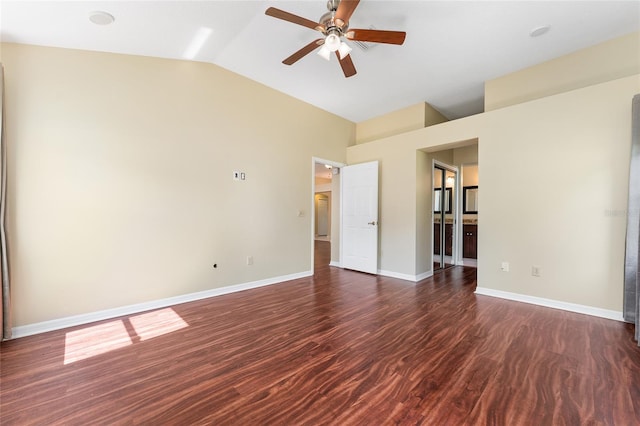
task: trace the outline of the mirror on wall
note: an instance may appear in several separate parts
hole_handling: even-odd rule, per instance
[[[440,213],[440,207],[442,204],[441,198],[442,188],[434,188],[434,213]],[[452,213],[451,207],[452,205],[452,188],[446,188],[446,196],[444,202],[445,213],[450,214]]]
[[[477,204],[478,200],[478,186],[467,186],[463,188],[463,214],[477,214],[478,212]]]

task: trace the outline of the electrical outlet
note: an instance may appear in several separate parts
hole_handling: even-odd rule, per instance
[[[240,175],[242,174],[238,171],[234,171],[233,174],[233,180],[237,181],[240,180]]]
[[[501,270],[504,272],[509,272],[509,262],[502,262],[501,265]]]
[[[253,257],[251,256],[247,256],[246,260],[246,264],[249,265],[253,265]]]
[[[535,266],[532,266],[532,276],[536,277],[540,277],[541,275],[541,267],[537,266],[533,265]]]

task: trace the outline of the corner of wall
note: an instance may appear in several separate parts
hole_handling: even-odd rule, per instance
[[[360,144],[427,127],[444,122],[449,121],[446,117],[426,102],[422,102],[417,104],[398,110],[364,121],[356,124],[355,144]]]
[[[428,103],[424,103],[424,126],[422,127],[427,127],[445,122],[450,120],[437,110]]]

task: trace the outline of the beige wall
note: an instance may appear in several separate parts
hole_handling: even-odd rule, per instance
[[[14,326],[18,326],[311,270],[311,187],[310,159],[314,156],[344,163],[346,146],[354,141],[354,124],[215,66],[202,63],[18,45],[3,44],[1,61],[5,65],[7,134],[9,157],[9,243],[12,269]],[[232,181],[233,169],[247,173],[245,182]],[[253,266],[246,266],[246,256],[254,257]]]
[[[316,177],[315,180],[315,185],[318,186],[330,186],[331,184],[331,180],[330,178],[326,178]]]
[[[478,178],[478,164],[471,164],[465,163],[462,167],[462,187],[469,186],[478,186],[479,181]]]
[[[365,143],[374,140],[422,128],[447,121],[447,118],[428,104],[423,102],[412,106],[361,122],[356,124],[356,144]]]
[[[511,105],[560,93],[640,73],[640,32],[635,32],[564,56],[485,82],[485,112]]]
[[[454,149],[454,157],[453,161],[454,165],[460,167],[465,164],[477,164],[478,160],[478,149],[477,142],[473,142],[471,145],[464,147]]]
[[[432,237],[433,199],[432,195],[433,177],[433,159],[431,155],[422,151],[416,151],[416,158],[416,235],[415,239],[416,253],[416,265],[413,275],[423,274],[432,270]]]
[[[478,138],[478,162],[480,167],[482,208],[478,240],[478,286],[618,311],[622,310],[625,216],[610,213],[626,210],[631,128],[631,99],[640,89],[640,75],[627,77],[406,133],[347,148],[347,159],[350,164],[379,159],[381,166],[380,198],[382,223],[381,232],[381,269],[412,275],[416,269],[416,250],[419,233],[408,224],[416,224],[417,205],[424,204],[418,195],[417,177],[422,156],[417,150],[451,149],[451,145]],[[507,273],[499,271],[501,261],[510,261],[511,271]],[[531,276],[531,265],[542,267],[542,277]]]

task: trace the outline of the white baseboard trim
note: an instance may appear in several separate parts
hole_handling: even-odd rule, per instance
[[[166,307],[193,301],[275,284],[296,279],[308,277],[313,275],[313,271],[302,272],[229,286],[152,301],[83,314],[16,327],[12,327],[12,339],[19,338],[94,322]]]
[[[515,301],[537,305],[557,309],[583,314],[609,319],[624,322],[623,316],[622,312],[571,303],[549,299],[497,290],[483,287],[477,287],[475,293],[478,294]]]
[[[399,273],[391,271],[381,270],[377,270],[377,275],[385,276],[387,277],[399,279],[412,282],[417,282],[430,277],[433,276],[433,270],[427,271],[418,275],[412,275]],[[335,262],[331,261],[330,266],[333,266],[343,268],[339,262]]]
[[[379,275],[408,281],[416,283],[418,280],[416,275],[412,275],[383,270],[378,270],[377,273]]]
[[[416,282],[420,281],[433,276],[433,270],[429,270],[416,276]]]

